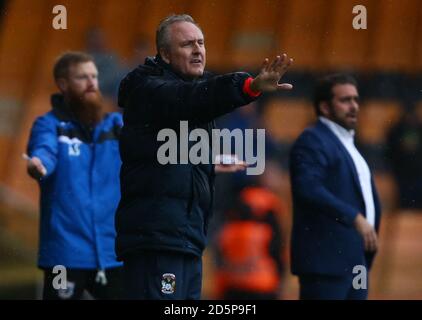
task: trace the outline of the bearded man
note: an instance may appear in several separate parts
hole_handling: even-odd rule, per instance
[[[378,248],[378,234],[381,217],[381,206],[371,170],[355,144],[355,130],[357,126],[360,107],[360,100],[357,81],[349,74],[330,74],[318,80],[314,96],[314,106],[318,121],[303,132],[294,143],[290,153],[290,174],[293,205],[293,224],[291,236],[291,272],[299,277],[301,300],[367,300],[369,284],[369,273]]]
[[[115,232],[114,223],[114,214],[120,198],[119,181],[119,173],[121,162],[118,149],[118,138],[122,124],[122,116],[118,113],[105,113],[103,109],[104,104],[98,85],[98,72],[92,57],[82,52],[67,52],[58,58],[53,71],[55,81],[60,93],[51,95],[52,110],[36,119],[32,128],[27,150],[28,156],[27,170],[30,176],[38,181],[40,188],[40,235],[38,261],[38,267],[44,271],[43,299],[80,299],[85,289],[95,298],[104,299],[120,298],[121,294],[120,289],[121,263],[116,260],[114,249]]]

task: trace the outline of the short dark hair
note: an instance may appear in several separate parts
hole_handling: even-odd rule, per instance
[[[354,85],[357,89],[357,82],[355,78],[348,74],[339,73],[335,74],[331,74],[319,79],[317,83],[314,95],[314,106],[317,116],[323,115],[322,114],[319,108],[319,104],[324,101],[330,103],[333,97],[333,93],[332,88],[337,85],[342,84],[349,84]]]
[[[200,29],[199,25],[198,25],[190,15],[186,14],[182,14],[178,15],[174,14],[163,19],[160,23],[156,31],[156,47],[157,53],[159,53],[161,48],[163,48],[167,49],[169,46],[169,42],[170,42],[168,34],[168,28],[173,24],[179,22],[187,22],[191,23],[195,25]]]
[[[58,57],[55,63],[53,70],[54,79],[56,80],[60,78],[67,78],[70,66],[75,64],[89,62],[94,62],[94,58],[90,55],[86,53],[82,52],[74,51],[66,52]]]

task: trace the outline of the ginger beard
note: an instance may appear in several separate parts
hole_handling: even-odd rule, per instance
[[[97,123],[101,121],[103,115],[104,101],[100,91],[94,88],[90,88],[86,90],[82,93],[75,92],[69,88],[67,99],[70,107],[72,111],[75,115],[78,120],[87,125],[92,126],[96,125]]]

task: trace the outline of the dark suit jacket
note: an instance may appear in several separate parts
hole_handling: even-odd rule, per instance
[[[290,168],[293,202],[293,223],[291,253],[292,273],[297,274],[351,275],[354,266],[359,265],[371,266],[374,254],[365,254],[363,240],[354,227],[353,222],[358,212],[365,214],[365,206],[357,172],[352,159],[348,152],[341,142],[329,128],[319,120],[315,125],[307,129],[302,133],[294,144],[290,154]],[[380,216],[380,204],[372,177],[371,179],[376,216],[375,229],[379,230]]]

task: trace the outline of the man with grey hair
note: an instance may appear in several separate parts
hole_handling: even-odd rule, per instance
[[[157,55],[153,58],[147,58],[145,63],[129,73],[121,82],[119,94],[119,105],[124,111],[124,124],[120,141],[120,150],[122,159],[121,178],[121,199],[116,215],[116,251],[118,258],[124,262],[124,269],[127,298],[134,299],[200,299],[202,276],[202,254],[207,242],[207,231],[212,209],[215,171],[232,172],[245,167],[241,165],[214,166],[210,151],[208,163],[194,164],[190,162],[163,165],[158,162],[157,151],[164,143],[157,140],[157,134],[161,129],[170,128],[182,135],[180,121],[189,121],[188,133],[198,128],[205,130],[210,138],[215,119],[255,100],[263,93],[283,89],[291,89],[292,85],[278,82],[293,61],[284,54],[271,61],[265,59],[257,77],[253,78],[247,73],[239,72],[215,76],[205,72],[206,54],[203,32],[189,15],[172,15],[163,20],[158,27],[156,35]],[[189,151],[195,141],[187,141]],[[188,155],[180,154],[180,159]]]

